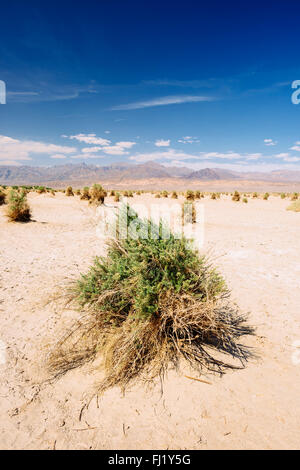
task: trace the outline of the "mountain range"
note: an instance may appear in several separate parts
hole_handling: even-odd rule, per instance
[[[196,171],[194,171],[186,167],[177,167],[167,166],[154,162],[149,162],[138,164],[122,163],[122,162],[105,166],[89,165],[85,163],[59,165],[46,167],[24,166],[0,166],[0,184],[5,185],[45,185],[63,187],[67,184],[73,184],[79,185],[90,184],[96,182],[105,182],[126,183],[126,181],[149,180],[176,180],[195,182],[199,181],[203,182],[208,181],[254,181],[277,182],[291,182],[295,183],[300,182],[300,171],[280,170],[276,170],[268,173],[258,172],[239,172],[226,170],[218,168],[207,168]]]

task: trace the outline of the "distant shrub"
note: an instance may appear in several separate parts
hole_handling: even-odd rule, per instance
[[[198,190],[196,191],[195,192],[195,199],[200,199],[201,198],[201,194],[199,190]]]
[[[42,194],[47,192],[45,187],[44,186],[40,186],[40,188],[39,186],[36,192],[39,194]]]
[[[105,198],[107,194],[103,188],[100,184],[94,184],[90,190],[90,194],[91,198],[90,201],[92,204],[102,205],[104,202]]]
[[[168,198],[168,191],[164,190],[162,193],[162,197]]]
[[[238,191],[235,191],[232,197],[233,202],[234,201],[238,201],[236,202],[240,201],[241,196],[240,195]]]
[[[298,200],[294,202],[287,207],[287,210],[296,212],[300,212],[300,200]]]
[[[80,199],[83,200],[90,200],[91,198],[89,191],[89,187],[84,187],[81,193],[81,195]]]
[[[120,200],[120,193],[117,192],[115,195],[114,200],[114,202],[119,202]]]
[[[73,190],[71,186],[69,186],[68,188],[67,186],[66,193],[65,192],[66,196],[71,197],[69,196],[74,196]]]
[[[160,193],[156,193],[158,194],[155,194],[155,198],[161,198],[161,194]]]
[[[293,201],[298,200],[299,194],[295,192],[291,197],[291,201]]]
[[[286,194],[285,193],[281,193],[281,196],[280,194],[281,199],[285,199],[286,198]]]
[[[136,195],[141,195],[141,191],[139,189],[137,192],[136,190]]]
[[[110,197],[114,197],[115,195],[115,190],[111,190],[109,195]]]
[[[173,199],[178,199],[178,196],[176,191],[173,191],[171,197]]]
[[[4,191],[1,188],[0,190],[0,206],[4,204],[5,204],[6,199],[6,195]]]
[[[256,192],[254,192],[252,196],[254,198],[258,198],[258,193]]]
[[[21,222],[28,222],[31,218],[31,212],[28,204],[26,195],[22,190],[21,194],[14,190],[11,190],[8,195],[8,205],[6,214],[10,221]]]
[[[268,200],[269,196],[269,193],[265,193],[263,197],[263,200]]]
[[[218,199],[217,198],[217,194],[216,193],[212,193],[211,195],[211,199],[214,200]]]
[[[244,197],[242,201],[244,203],[248,203],[248,201],[247,197]]]
[[[191,190],[187,190],[185,195],[186,199],[186,200],[191,201],[195,199],[195,195],[193,191]]]

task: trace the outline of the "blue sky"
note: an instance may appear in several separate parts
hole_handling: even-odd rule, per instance
[[[0,53],[0,79],[6,83],[6,105],[0,104],[0,165],[52,165],[83,162],[99,165],[121,162],[138,163],[148,161],[193,168],[219,167],[244,171],[270,171],[276,169],[300,169],[300,104],[292,104],[292,83],[300,78],[299,48],[300,40],[300,7],[297,1],[288,2],[211,2],[105,1],[75,1],[44,2],[28,0],[10,2],[1,6]]]

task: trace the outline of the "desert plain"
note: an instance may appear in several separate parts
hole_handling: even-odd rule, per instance
[[[0,207],[0,337],[2,352],[0,368],[0,449],[297,449],[300,441],[300,236],[300,214],[285,210],[291,201],[273,195],[267,200],[249,198],[248,204],[232,202],[230,195],[214,201],[207,197],[200,201],[204,208],[204,253],[208,253],[214,265],[224,276],[235,301],[243,312],[249,312],[249,323],[256,327],[256,336],[244,339],[258,356],[249,362],[244,369],[228,372],[222,377],[211,375],[197,376],[183,366],[180,373],[171,369],[163,385],[158,382],[149,388],[138,382],[124,394],[117,387],[109,390],[101,397],[94,397],[87,407],[88,391],[101,375],[98,365],[92,364],[73,370],[54,382],[48,382],[47,355],[57,339],[78,316],[78,312],[65,304],[63,294],[66,285],[88,269],[95,256],[105,253],[104,241],[97,236],[95,210],[85,201],[59,193],[54,197],[49,194],[30,193],[28,199],[32,212],[33,221],[25,224],[8,222],[5,216],[5,206]],[[148,194],[134,197],[132,201],[146,204],[167,202]],[[208,383],[192,380],[191,376],[202,379]],[[113,204],[112,198],[106,198],[106,204]]]

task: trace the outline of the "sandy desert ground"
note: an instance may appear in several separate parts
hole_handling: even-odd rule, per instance
[[[244,311],[250,311],[250,322],[257,327],[257,336],[247,340],[261,356],[243,370],[228,373],[222,377],[207,377],[211,384],[194,381],[172,371],[165,382],[163,396],[158,385],[148,390],[137,384],[123,396],[118,388],[108,390],[102,398],[92,400],[89,407],[85,408],[86,392],[99,376],[97,369],[91,365],[72,371],[54,383],[46,385],[42,382],[48,377],[45,365],[45,355],[56,339],[78,315],[74,310],[65,307],[60,299],[52,300],[53,294],[63,292],[65,283],[87,270],[95,255],[103,253],[103,243],[97,236],[93,209],[77,197],[69,198],[62,194],[29,196],[34,222],[26,224],[8,223],[0,207],[0,337],[6,358],[0,365],[0,449],[293,449],[300,448],[300,361],[295,342],[300,340],[300,213],[285,211],[289,201],[272,196],[268,201],[250,199],[248,204],[235,203],[228,199],[214,201],[206,198],[203,203],[205,207],[205,238],[204,251],[208,251],[232,290],[232,297]],[[139,201],[154,201],[153,197],[148,195],[134,198]]]

